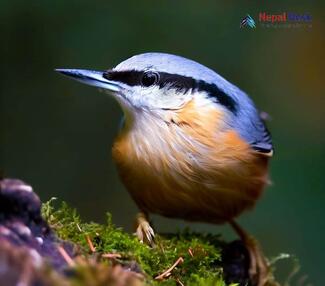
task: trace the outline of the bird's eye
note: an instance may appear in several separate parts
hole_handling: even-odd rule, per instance
[[[153,85],[157,83],[158,83],[159,79],[159,74],[157,72],[149,71],[144,73],[142,78],[141,80],[141,84],[146,87],[152,86]]]

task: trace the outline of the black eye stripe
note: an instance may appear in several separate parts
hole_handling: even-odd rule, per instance
[[[184,76],[166,73],[160,73],[160,78],[159,87],[162,88],[166,86],[176,89],[178,91],[188,92],[190,89],[194,89],[198,86],[196,86],[196,82],[193,78]]]
[[[185,93],[190,90],[205,91],[209,97],[213,98],[220,104],[224,106],[229,110],[235,114],[236,114],[238,109],[238,105],[236,101],[229,95],[220,89],[214,84],[207,83],[202,80],[195,80],[194,78],[173,74],[163,72],[159,72],[159,81],[155,84],[162,88],[167,87],[171,89],[175,89],[177,92],[181,92]],[[132,86],[142,85],[142,79],[145,72],[133,70],[123,71],[118,71],[110,70],[103,73],[103,77],[109,80],[116,81]]]
[[[214,84],[207,83],[201,80],[197,82],[198,88],[199,91],[203,91],[207,92],[208,96],[215,99],[218,103],[224,106],[233,113],[236,114],[238,110],[238,105],[236,101],[229,95],[224,92],[224,91],[220,89]]]
[[[104,71],[103,77],[109,80],[121,82],[131,86],[140,85],[141,83],[141,79],[143,75],[143,72],[135,71],[106,71],[105,73]]]

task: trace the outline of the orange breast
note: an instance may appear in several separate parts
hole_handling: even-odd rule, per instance
[[[119,135],[113,147],[113,157],[116,163],[123,182],[140,209],[144,211],[187,220],[217,223],[222,223],[238,215],[243,211],[254,206],[268,180],[267,172],[268,158],[257,153],[232,130],[227,130],[223,123],[224,112],[206,105],[205,110],[197,109],[194,101],[180,111],[175,111],[165,114],[165,120],[147,115],[140,119]]]

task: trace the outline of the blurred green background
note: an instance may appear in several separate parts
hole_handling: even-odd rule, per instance
[[[320,271],[324,266],[325,212],[324,163],[325,147],[324,124],[325,115],[324,86],[324,44],[323,8],[310,1],[275,1],[265,6],[259,1],[185,1],[44,1],[1,1],[0,17],[1,23],[0,116],[0,167],[8,177],[19,177],[31,184],[44,201],[54,196],[77,208],[85,219],[103,221],[105,212],[110,211],[116,224],[130,231],[136,208],[118,178],[111,156],[110,149],[118,128],[122,113],[117,103],[95,89],[64,78],[52,71],[55,67],[106,69],[135,54],[151,51],[159,51],[178,54],[198,61],[210,67],[250,94],[260,109],[270,114],[272,118],[269,127],[273,135],[276,152],[272,163],[271,174],[273,185],[269,187],[254,211],[244,214],[240,219],[242,225],[259,239],[267,255],[272,256],[285,252],[295,254],[299,259],[302,266],[299,276],[308,275],[308,281],[316,285],[325,285],[324,274]],[[240,20],[248,13],[257,20],[259,11],[278,13],[285,11],[312,14],[312,28],[262,28],[257,22],[257,29],[239,29]],[[223,233],[228,240],[235,237],[228,227],[196,224],[185,224],[196,230]],[[154,217],[155,227],[160,231],[175,230],[185,226],[183,222]],[[289,261],[279,265],[293,264]]]

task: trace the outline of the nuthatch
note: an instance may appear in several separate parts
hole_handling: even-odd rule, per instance
[[[253,102],[245,93],[210,69],[194,61],[175,55],[160,53],[146,53],[131,57],[119,64],[114,68],[103,72],[99,71],[72,69],[57,69],[57,71],[84,83],[104,89],[114,96],[124,111],[123,126],[113,146],[113,156],[122,180],[141,212],[137,217],[138,224],[137,231],[138,238],[152,242],[155,234],[148,221],[148,213],[154,213],[173,218],[219,224],[229,222],[246,244],[250,253],[251,261],[250,273],[258,280],[259,286],[266,282],[267,264],[257,244],[233,219],[244,211],[252,208],[260,197],[268,181],[268,162],[273,153],[273,148],[270,135]]]

